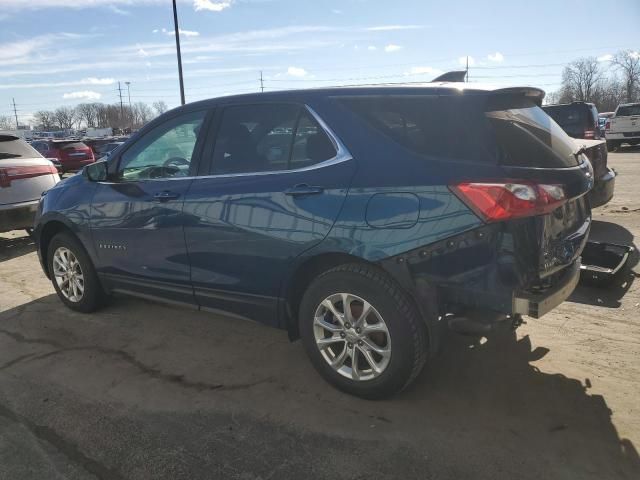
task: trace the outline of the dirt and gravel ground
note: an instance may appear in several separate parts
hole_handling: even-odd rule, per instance
[[[636,255],[631,260],[629,269],[610,290],[579,287],[571,300],[541,320],[531,320],[514,332],[505,328],[480,341],[450,334],[444,353],[432,361],[411,389],[388,401],[370,402],[343,395],[324,383],[310,366],[299,342],[290,344],[285,333],[255,324],[120,297],[102,312],[88,316],[65,310],[40,270],[32,242],[18,232],[0,235],[0,479],[210,479],[328,478],[513,479],[640,479],[640,285]],[[640,148],[610,155],[610,163],[618,172],[615,200],[595,213],[594,237],[632,244],[640,232]]]

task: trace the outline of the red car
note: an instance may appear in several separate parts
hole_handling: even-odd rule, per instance
[[[32,142],[32,145],[38,152],[46,158],[57,159],[62,166],[62,171],[66,172],[81,170],[84,166],[95,162],[95,158],[92,149],[82,142],[75,140],[44,140]]]

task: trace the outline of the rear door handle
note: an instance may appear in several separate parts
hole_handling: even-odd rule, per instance
[[[177,193],[169,191],[161,191],[163,192],[158,192],[154,194],[154,199],[155,201],[164,202],[177,199],[180,195]]]
[[[284,191],[285,194],[291,196],[302,196],[309,195],[320,194],[324,192],[324,187],[320,186],[311,186],[307,184],[298,184],[293,187],[288,189]]]

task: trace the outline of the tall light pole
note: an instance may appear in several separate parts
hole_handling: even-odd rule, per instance
[[[176,0],[173,1],[174,26],[176,43],[178,66],[179,80],[180,88],[181,104],[184,105],[185,103],[184,84],[183,80],[182,65],[180,45],[178,17],[177,14]]]
[[[133,125],[133,114],[131,102],[130,89],[130,81],[126,81],[125,83],[127,87],[128,98],[129,108],[130,126],[132,129]]]

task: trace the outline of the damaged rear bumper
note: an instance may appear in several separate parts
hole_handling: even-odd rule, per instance
[[[573,265],[567,268],[568,271],[564,272],[562,280],[552,288],[540,293],[527,293],[515,295],[513,300],[511,313],[516,314],[527,315],[535,318],[539,318],[555,308],[569,297],[573,292],[577,285],[580,278],[580,260],[576,260]]]

